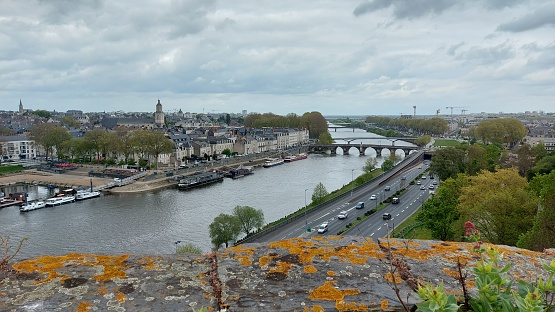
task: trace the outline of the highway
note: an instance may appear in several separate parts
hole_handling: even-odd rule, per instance
[[[394,174],[377,180],[353,192],[348,196],[328,202],[317,210],[307,213],[300,218],[258,237],[250,242],[269,242],[298,237],[320,236],[327,235],[335,235],[364,213],[376,207],[381,202],[403,188],[408,189],[399,196],[400,204],[389,204],[381,209],[356,226],[341,234],[344,235],[356,235],[377,238],[387,236],[388,229],[393,232],[395,224],[399,224],[415,212],[430,195],[429,184],[435,181],[428,178],[424,180],[419,178],[423,172],[427,169],[427,165],[420,163],[400,169],[393,168]],[[420,185],[410,185],[411,180],[419,180],[425,186],[426,190],[420,190]],[[323,223],[327,223],[328,230],[323,233],[318,233],[317,229]],[[342,211],[348,211],[347,219],[338,219],[337,215]],[[390,213],[392,217],[389,221],[382,220],[383,213]],[[354,208],[358,202],[364,202],[364,208],[360,209]],[[376,195],[377,200],[371,200],[370,195]],[[384,190],[386,185],[390,187],[389,191]]]

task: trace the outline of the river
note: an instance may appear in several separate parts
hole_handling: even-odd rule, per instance
[[[24,237],[28,238],[16,259],[22,259],[39,255],[58,255],[72,252],[110,254],[166,254],[175,252],[176,241],[190,242],[206,251],[210,251],[209,225],[220,213],[231,214],[235,206],[250,206],[263,211],[266,223],[272,222],[297,210],[311,201],[312,191],[321,181],[329,192],[341,187],[360,175],[366,159],[375,156],[375,151],[368,149],[367,155],[360,157],[357,149],[351,149],[348,155],[342,155],[340,148],[336,156],[312,154],[306,159],[270,168],[257,167],[254,174],[236,180],[226,179],[222,182],[201,188],[184,191],[169,189],[138,194],[107,194],[94,199],[22,213],[14,206],[0,209],[0,235],[14,245]],[[27,189],[30,198],[45,198],[54,192],[50,189],[34,186],[3,189],[6,194]],[[341,129],[331,133],[334,138],[357,137],[377,138],[376,135],[359,130]]]

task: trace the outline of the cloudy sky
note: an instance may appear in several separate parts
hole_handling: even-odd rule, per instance
[[[310,0],[156,0],[2,0],[0,14],[0,110],[17,110],[20,98],[25,108],[62,111],[77,109],[87,112],[110,111],[153,111],[159,98],[166,113],[181,109],[185,112],[252,112],[284,114],[319,111],[325,115],[389,115],[412,114],[415,105],[417,115],[449,114],[452,106],[454,114],[488,112],[555,111],[555,2],[551,0]]]

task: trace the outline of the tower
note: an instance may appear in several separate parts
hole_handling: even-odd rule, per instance
[[[22,114],[23,114],[24,111],[21,99],[20,98],[19,109],[19,113]]]
[[[164,114],[162,110],[162,104],[161,104],[159,99],[158,98],[158,103],[156,104],[155,121],[155,125],[159,127],[163,127],[165,123],[164,118]]]

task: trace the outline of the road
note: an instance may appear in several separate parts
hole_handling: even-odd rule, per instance
[[[376,238],[386,236],[388,225],[393,229],[393,223],[398,224],[407,218],[419,208],[422,202],[428,198],[429,194],[428,186],[430,179],[423,180],[418,177],[428,168],[421,163],[402,169],[395,169],[399,172],[390,177],[375,181],[351,193],[351,195],[325,204],[317,210],[306,214],[302,217],[251,241],[252,242],[269,242],[298,237],[303,237],[329,235],[335,235],[340,231],[346,228],[347,224],[355,220],[366,212],[375,207],[386,198],[390,197],[397,191],[407,187],[407,191],[400,196],[400,203],[395,205],[388,205],[342,235],[362,235]],[[427,189],[421,191],[419,185],[410,185],[410,181],[420,179]],[[328,230],[324,233],[318,233],[317,229],[324,222],[328,223]],[[384,212],[392,213],[392,219],[385,223],[382,217]],[[337,215],[342,211],[347,211],[349,216],[345,219],[338,219]],[[364,208],[356,210],[355,205],[359,202],[364,202]],[[374,194],[378,200],[370,200],[370,196]],[[389,191],[384,190],[386,185],[390,187]]]

